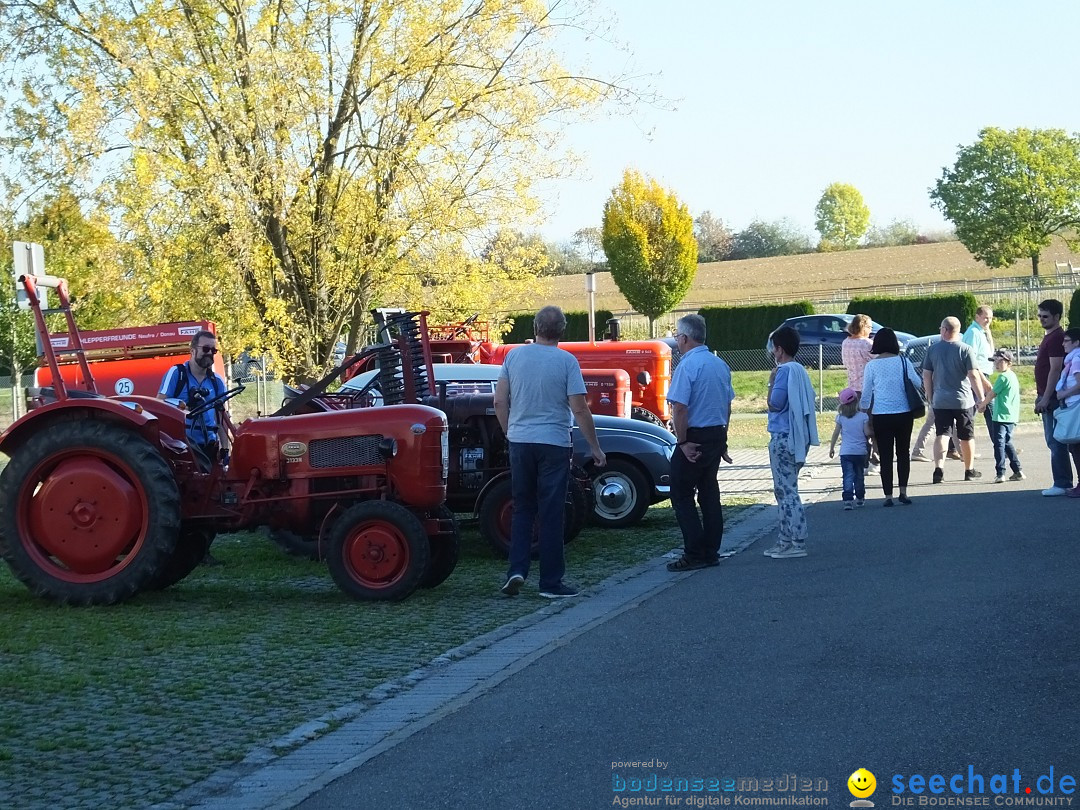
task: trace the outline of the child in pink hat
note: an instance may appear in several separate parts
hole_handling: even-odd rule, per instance
[[[843,478],[843,498],[845,510],[851,510],[857,506],[862,507],[865,501],[865,482],[864,477],[869,448],[867,439],[872,437],[872,431],[867,414],[858,409],[858,394],[853,388],[846,388],[839,393],[839,407],[835,426],[830,445],[830,458],[834,458],[837,439],[841,438],[841,452],[840,456]]]

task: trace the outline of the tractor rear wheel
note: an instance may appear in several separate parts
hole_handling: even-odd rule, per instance
[[[665,429],[667,429],[667,425],[655,414],[643,407],[634,406],[631,410],[631,418],[637,420],[644,421]]]
[[[429,570],[421,582],[422,588],[434,588],[446,580],[457,566],[460,550],[460,534],[459,527],[453,512],[444,505],[433,511],[432,517],[439,519],[444,530],[437,535],[429,538],[430,558]]]
[[[512,480],[508,477],[495,483],[485,497],[479,511],[479,530],[498,556],[509,558],[513,506]],[[587,507],[587,495],[572,475],[568,482],[564,518],[564,544],[571,542],[580,532],[585,524]],[[530,548],[531,557],[535,559],[539,556],[539,540],[535,527]]]
[[[36,595],[68,605],[107,605],[128,599],[151,582],[168,563],[175,550],[180,527],[180,497],[172,470],[157,449],[131,429],[110,422],[87,419],[54,423],[18,448],[0,477],[0,553],[17,577]]]
[[[360,600],[398,601],[407,597],[417,588],[428,573],[430,558],[429,542],[420,520],[400,504],[388,501],[366,501],[350,507],[335,521],[329,533],[327,560],[331,575],[338,586],[351,597]]]
[[[173,553],[146,586],[144,590],[163,590],[180,582],[195,570],[205,558],[216,535],[214,531],[205,528],[186,526],[180,529],[175,549]]]

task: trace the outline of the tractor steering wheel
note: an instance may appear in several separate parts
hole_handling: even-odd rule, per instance
[[[207,412],[212,409],[215,409],[245,390],[245,386],[239,385],[236,387],[226,391],[215,397],[205,400],[199,405],[187,411],[188,417],[195,417]]]

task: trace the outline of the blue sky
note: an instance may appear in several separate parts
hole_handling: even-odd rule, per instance
[[[565,240],[579,227],[599,226],[603,203],[627,165],[652,175],[678,194],[694,215],[708,209],[736,231],[756,219],[787,219],[813,236],[813,209],[825,187],[835,181],[850,183],[861,191],[876,225],[907,218],[924,230],[945,230],[949,225],[930,204],[927,192],[963,144],[972,143],[984,126],[1080,129],[1080,106],[1075,103],[1077,69],[1080,65],[1080,3],[1072,1],[913,0],[906,3],[766,0],[620,0],[605,0],[616,19],[613,35],[630,49],[637,71],[653,74],[650,81],[675,109],[640,108],[632,115],[567,128],[567,143],[584,158],[583,178],[542,186],[549,214],[539,229],[547,239]],[[612,56],[600,50],[586,55],[599,66]]]

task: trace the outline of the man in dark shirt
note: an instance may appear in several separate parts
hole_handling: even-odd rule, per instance
[[[1045,442],[1050,451],[1053,485],[1041,492],[1045,496],[1064,496],[1072,486],[1072,471],[1068,446],[1054,440],[1054,410],[1058,404],[1056,397],[1055,386],[1060,376],[1065,355],[1064,344],[1064,332],[1060,324],[1063,313],[1063,304],[1055,299],[1047,299],[1038,304],[1038,317],[1045,333],[1039,348],[1034,369],[1037,397],[1034,410],[1042,416]]]

